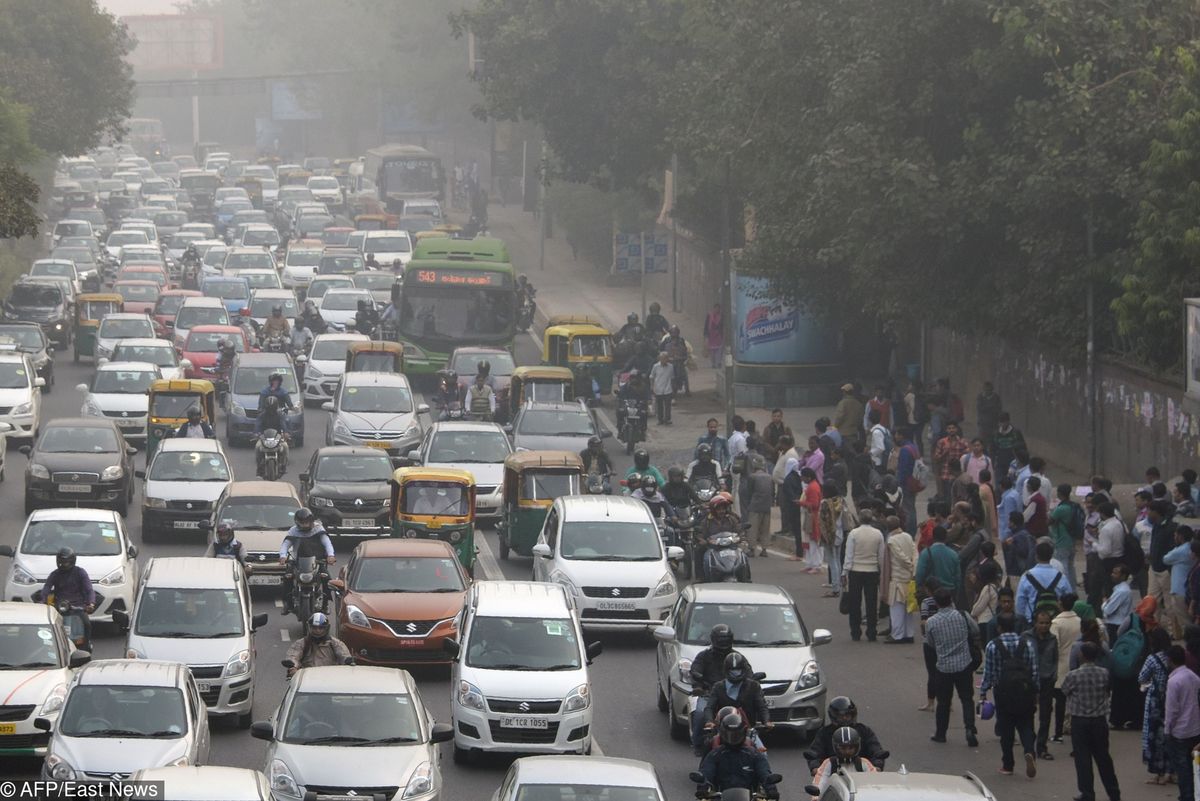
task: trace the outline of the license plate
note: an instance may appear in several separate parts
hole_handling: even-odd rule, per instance
[[[539,729],[544,730],[548,729],[548,720],[544,718],[529,717],[521,716],[501,716],[499,723],[502,728],[529,729]]]
[[[210,692],[212,688],[212,684],[208,682],[197,682],[197,688],[199,692],[204,693]]]
[[[272,575],[252,575],[247,578],[250,586],[277,586],[282,584],[282,576]]]
[[[12,735],[16,733],[16,723],[4,723],[0,725],[0,735]]]
[[[633,611],[636,607],[635,601],[630,600],[602,600],[597,602],[596,609],[603,611]]]
[[[198,529],[201,521],[194,521],[178,520],[173,523],[173,528],[190,529]]]
[[[401,648],[423,648],[426,644],[426,640],[422,639],[402,639],[398,641]]]
[[[92,488],[88,485],[64,484],[59,484],[57,489],[61,492],[70,493],[90,493]]]
[[[141,420],[117,419],[116,421],[119,427],[135,427],[141,425]]]
[[[368,441],[363,443],[367,447],[386,450],[390,447],[390,443],[386,442],[376,441]]]
[[[775,700],[769,697],[764,698],[765,706],[769,709],[773,709],[775,706]]]
[[[344,519],[342,523],[344,527],[355,528],[361,528],[376,527],[377,525],[374,519]]]

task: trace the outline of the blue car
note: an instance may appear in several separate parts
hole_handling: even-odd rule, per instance
[[[220,276],[211,276],[203,279],[201,286],[201,292],[204,296],[217,298],[222,301],[227,311],[231,314],[239,314],[243,308],[249,307],[251,287],[245,278]]]
[[[256,433],[256,420],[259,413],[260,392],[267,387],[271,373],[280,373],[284,376],[283,386],[292,398],[293,409],[284,413],[284,430],[289,434],[292,446],[302,446],[304,439],[304,406],[297,382],[295,370],[290,357],[281,353],[241,353],[236,356],[231,372],[229,402],[226,418],[226,437],[230,445],[252,444]]]
[[[235,214],[240,211],[253,210],[253,205],[249,201],[241,199],[232,199],[221,204],[216,210],[214,220],[216,230],[219,236],[224,237],[226,230],[232,221]]]

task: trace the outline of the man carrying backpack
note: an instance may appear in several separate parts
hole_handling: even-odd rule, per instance
[[[1072,590],[1071,581],[1050,563],[1054,553],[1054,546],[1049,540],[1039,540],[1034,548],[1037,563],[1022,576],[1018,585],[1016,600],[1016,613],[1026,620],[1032,620],[1036,611],[1041,608],[1057,609],[1058,605],[1057,599]]]
[[[984,673],[980,687],[981,699],[986,701],[988,690],[994,690],[997,732],[1000,738],[1002,756],[1001,775],[1012,775],[1015,764],[1013,750],[1015,736],[1020,738],[1026,766],[1025,771],[1029,778],[1036,776],[1036,765],[1034,715],[1038,694],[1038,660],[1036,650],[1029,647],[1029,643],[1015,632],[1015,618],[1010,614],[1002,613],[996,618],[1000,635],[988,644],[985,652]]]

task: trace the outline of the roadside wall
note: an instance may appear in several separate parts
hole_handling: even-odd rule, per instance
[[[931,331],[926,349],[926,378],[949,377],[953,390],[963,398],[968,422],[965,433],[975,435],[975,399],[984,381],[992,381],[1017,427],[1023,431],[1032,451],[1083,476],[1089,472],[1088,419],[1086,413],[1086,371],[1083,365],[1068,367],[1029,349],[1012,347],[998,338],[977,338],[941,329]],[[1098,459],[1100,472],[1117,482],[1142,482],[1145,467],[1156,464],[1165,476],[1177,476],[1185,467],[1200,465],[1200,404],[1186,396],[1181,382],[1147,376],[1100,359],[1098,363]]]

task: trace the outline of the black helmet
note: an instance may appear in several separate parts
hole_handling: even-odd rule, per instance
[[[282,373],[278,372],[274,372],[269,375],[268,380],[269,385],[277,381],[278,381],[282,384],[284,377]]]
[[[652,475],[648,474],[642,477],[641,486],[640,484],[643,494],[652,495],[656,494],[658,490],[658,480]]]
[[[235,530],[233,523],[229,521],[221,521],[216,528],[216,534],[218,539],[224,539],[223,535],[228,534],[230,539],[233,537]]]
[[[701,443],[696,450],[696,455],[697,459],[702,461],[707,460],[711,460],[712,456],[712,447],[707,443]]]
[[[602,447],[602,439],[598,436],[591,436],[588,440],[587,444],[588,448],[597,448]]]
[[[829,701],[828,712],[828,716],[831,722],[837,725],[846,726],[854,726],[857,718],[857,709],[855,704],[849,697],[843,696],[838,696]]]
[[[299,526],[311,525],[314,521],[315,517],[313,513],[310,509],[302,507],[294,513],[294,517],[295,523]]]
[[[730,626],[722,623],[713,626],[710,632],[710,645],[718,651],[728,652],[732,650],[734,643],[734,635]]]
[[[628,474],[626,478],[626,486],[631,491],[635,490],[640,487],[643,479],[642,475],[635,471],[635,472]]]
[[[861,748],[861,737],[858,731],[851,726],[842,726],[833,732],[832,743],[836,762],[849,762],[858,756]]]
[[[486,360],[482,360],[477,363],[477,374],[486,375],[490,373],[490,363]]]
[[[650,460],[648,452],[643,448],[639,448],[634,452],[633,457],[634,465],[638,471],[645,471],[649,468]]]
[[[661,305],[656,302],[652,302],[649,307],[649,312],[652,314],[659,314],[661,311]]]
[[[75,567],[77,559],[75,551],[68,547],[63,547],[56,553],[56,563],[58,569],[69,569]]]
[[[201,409],[197,406],[190,406],[187,411],[187,418],[190,423],[194,423],[199,422],[202,418],[202,414]]]
[[[724,664],[724,671],[726,679],[733,683],[739,683],[749,676],[749,664],[746,658],[742,654],[735,652],[731,652],[725,657]]]
[[[685,478],[685,471],[683,467],[679,465],[673,465],[668,468],[667,476],[669,484],[670,483],[681,481]]]
[[[268,395],[264,400],[265,410],[275,410],[278,405],[278,398],[273,395]]]
[[[739,747],[746,743],[747,729],[745,722],[739,713],[735,712],[721,717],[719,735],[721,740],[726,746]]]
[[[281,316],[283,312],[283,307],[277,305],[272,308],[272,314],[275,316]]]
[[[220,341],[218,345],[219,350],[231,350],[235,348],[234,342],[230,339],[227,338]]]
[[[627,318],[627,322],[630,324],[638,324],[638,315],[635,313],[630,313]]]
[[[361,311],[367,309],[367,302],[364,298],[357,301],[357,308]]]

